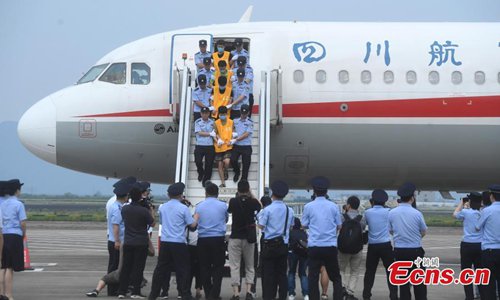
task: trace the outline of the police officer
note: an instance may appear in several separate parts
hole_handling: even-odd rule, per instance
[[[205,75],[206,77],[207,85],[210,89],[212,86],[212,85],[211,81],[214,75],[214,69],[212,69],[212,61],[211,57],[206,57],[204,58],[203,59],[203,63],[204,67],[198,71],[198,77],[201,75]],[[200,84],[198,80],[197,82],[198,86]]]
[[[200,71],[204,66],[203,59],[206,58],[210,58],[212,55],[213,54],[209,51],[207,51],[207,41],[203,39],[201,40],[199,40],[199,47],[200,51],[195,54],[195,63],[197,67],[197,70]]]
[[[190,264],[189,253],[185,233],[186,227],[195,228],[197,223],[197,216],[192,217],[188,207],[182,203],[185,186],[182,182],[177,182],[169,186],[168,193],[169,201],[160,206],[159,210],[160,220],[162,225],[161,244],[157,264],[153,276],[151,292],[148,298],[152,300],[157,298],[160,292],[162,283],[165,281],[165,275],[168,270],[175,270],[182,299],[192,299],[190,288],[187,283],[190,272]]]
[[[217,51],[212,55],[213,63],[214,66],[216,71],[219,71],[219,61],[225,61],[228,68],[230,65],[230,61],[232,60],[232,56],[230,52],[226,51],[225,50],[225,44],[224,40],[217,40],[216,45]]]
[[[24,205],[19,199],[21,188],[23,184],[18,179],[8,180],[5,187],[6,199],[0,206],[0,210],[1,216],[0,221],[2,221],[3,226],[2,230],[3,234],[2,270],[2,283],[5,287],[4,294],[9,299],[13,298],[12,292],[13,284],[13,272],[24,271],[24,248],[23,239],[26,235],[26,222],[27,218]]]
[[[476,192],[472,192],[462,199],[453,214],[456,219],[463,222],[463,232],[464,232],[460,248],[461,269],[470,268],[474,265],[474,269],[481,268],[481,249],[482,231],[477,231],[476,226],[481,216],[479,209],[481,208],[482,195]],[[466,297],[466,300],[470,300],[474,299],[473,285],[464,285],[464,289]],[[484,300],[483,290],[483,286],[479,286],[479,290]]]
[[[241,106],[241,117],[234,120],[234,125],[235,133],[234,137],[231,141],[232,144],[234,144],[231,154],[231,164],[235,173],[233,178],[234,182],[238,182],[240,175],[240,168],[238,162],[240,155],[242,156],[243,173],[241,179],[248,182],[248,174],[251,162],[252,147],[251,145],[252,141],[253,129],[253,121],[248,118],[249,111],[249,107],[246,103]]]
[[[254,78],[253,69],[247,62],[247,57],[243,56],[237,58],[236,65],[236,67],[237,68],[233,69],[233,74],[237,74],[237,70],[240,69],[244,69],[245,71],[245,75],[244,80],[249,86],[249,94],[248,103],[250,107],[250,112],[249,116],[251,117],[254,102],[253,89],[253,82]],[[232,81],[236,81],[237,80],[236,76]]]
[[[261,211],[259,215],[258,225],[264,232],[264,237],[261,254],[262,260],[262,272],[265,279],[262,283],[263,287],[263,300],[269,300],[274,299],[279,285],[279,295],[278,299],[283,300],[287,298],[287,262],[289,233],[290,229],[293,225],[294,213],[283,201],[289,191],[289,186],[284,182],[279,180],[272,183],[271,187],[272,193],[272,203]]]
[[[195,210],[195,215],[199,216],[198,227],[198,246],[200,266],[200,270],[206,299],[213,300],[219,299],[220,295],[222,279],[225,261],[225,244],[226,224],[228,219],[227,204],[217,199],[219,190],[217,185],[207,181],[205,188],[206,199],[198,204]]]
[[[5,181],[0,181],[0,206],[6,198],[6,193],[5,189],[6,183]]]
[[[232,59],[233,61],[241,57],[245,57],[248,62],[249,62],[249,54],[247,50],[243,48],[243,42],[241,38],[236,38],[234,44],[236,49],[230,52],[233,57]]]
[[[415,194],[416,188],[414,184],[410,183],[405,183],[398,189],[397,193],[400,198],[400,205],[389,212],[389,229],[393,235],[395,261],[415,261],[418,257],[423,258],[425,253],[420,240],[425,236],[427,228],[422,213],[411,206],[415,199]],[[423,284],[413,286],[416,300],[420,300],[427,299],[427,287]],[[403,300],[411,299],[410,283],[400,286],[400,299]],[[409,271],[414,269],[414,267]]]
[[[198,82],[199,86],[194,90],[192,98],[194,103],[193,117],[195,121],[201,118],[201,109],[205,107],[213,109],[210,104],[210,99],[212,95],[212,89],[207,87],[207,79],[206,75],[202,74],[198,76]]]
[[[398,300],[398,295],[397,286],[392,285],[389,281],[388,267],[394,262],[394,257],[389,230],[389,208],[384,207],[388,199],[388,194],[383,189],[377,189],[372,192],[371,199],[372,208],[365,211],[365,217],[368,227],[368,250],[366,258],[366,269],[364,279],[363,300],[371,299],[371,292],[380,258],[386,271],[388,286],[391,300]]]
[[[500,211],[500,184],[494,184],[489,187],[490,195],[491,205],[483,209],[481,217],[475,229],[483,232],[481,245],[482,253],[482,266],[491,270],[491,274],[489,284],[484,287],[484,293],[485,299],[496,299],[496,293],[500,293]],[[497,287],[497,291],[495,291],[495,282]]]
[[[342,299],[342,281],[339,268],[337,244],[337,237],[342,223],[340,211],[337,205],[325,198],[327,194],[329,186],[329,180],[321,175],[312,179],[311,184],[316,197],[313,201],[305,205],[302,218],[302,226],[309,229],[308,249],[309,265],[308,275],[309,291],[309,296],[311,300],[320,300],[318,281],[321,266],[325,266],[329,278],[333,283],[333,299],[338,300]]]
[[[248,84],[244,81],[245,75],[245,69],[238,69],[236,74],[237,80],[233,85],[233,99],[232,103],[228,105],[228,109],[231,109],[231,113],[230,118],[234,120],[234,119],[239,118],[241,114],[240,109],[243,104],[249,105],[249,96],[250,88]]]
[[[202,117],[195,121],[196,144],[194,154],[198,175],[198,181],[203,182],[203,187],[206,181],[211,179],[213,169],[213,165],[215,156],[214,139],[216,136],[214,129],[214,121],[209,118],[210,112],[209,107],[203,107],[201,110]],[[205,158],[205,163],[203,167],[203,158]]]

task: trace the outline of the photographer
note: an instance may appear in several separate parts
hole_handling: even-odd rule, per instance
[[[125,235],[123,247],[123,266],[120,275],[120,284],[118,294],[119,299],[124,299],[130,282],[133,287],[131,298],[138,298],[143,297],[140,292],[146,260],[148,253],[149,238],[148,231],[148,226],[154,226],[153,210],[152,206],[148,209],[141,203],[143,199],[143,186],[139,183],[135,183],[129,195],[132,201],[129,205],[125,205],[122,209],[121,213],[125,226]]]

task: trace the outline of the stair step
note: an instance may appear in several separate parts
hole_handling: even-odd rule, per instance
[[[198,176],[196,169],[194,170],[190,170],[188,173],[188,180],[197,180]],[[251,180],[257,180],[258,174],[258,173],[259,172],[250,170],[248,175],[248,179]],[[214,173],[212,174],[212,178],[218,178],[218,174],[214,169]],[[229,179],[233,179],[232,178],[231,176],[230,177]],[[229,175],[231,175],[231,173],[230,171],[230,173]]]
[[[251,161],[254,162],[258,160],[259,158],[258,154],[252,154],[251,157]],[[195,153],[193,153],[189,155],[189,162],[193,162],[195,161],[194,154]],[[240,158],[240,163],[241,161],[241,156]]]
[[[259,143],[259,139],[257,138],[253,138],[251,143],[252,147],[257,148],[258,148]],[[190,144],[192,146],[196,145],[196,139],[193,135],[193,137],[191,137]],[[193,150],[194,152],[194,147]]]

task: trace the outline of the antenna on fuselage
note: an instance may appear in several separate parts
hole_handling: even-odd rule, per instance
[[[240,23],[250,22],[250,21],[252,14],[253,10],[253,6],[251,5],[250,5],[240,19],[239,22]]]

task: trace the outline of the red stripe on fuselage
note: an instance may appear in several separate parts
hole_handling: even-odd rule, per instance
[[[475,96],[471,97],[436,98],[416,99],[390,100],[348,101],[313,103],[291,103],[283,105],[283,117],[296,117],[300,118],[319,117],[334,117],[338,118],[355,117],[391,117],[395,118],[414,117],[500,117],[500,96]],[[147,110],[126,112],[112,113],[78,116],[79,118],[116,117],[168,117],[173,115],[168,109],[159,109],[157,110]],[[254,105],[253,113],[258,113],[258,105]],[[341,110],[343,104],[347,104],[347,109]]]

